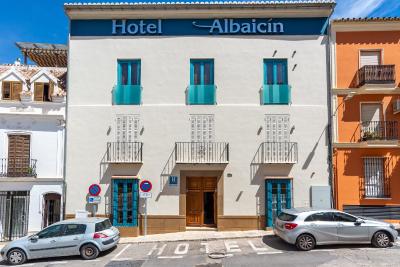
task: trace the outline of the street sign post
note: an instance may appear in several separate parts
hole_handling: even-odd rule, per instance
[[[99,196],[89,196],[88,199],[88,203],[93,204],[100,204],[101,202],[101,197]]]
[[[89,195],[94,196],[98,196],[100,194],[101,190],[101,189],[100,185],[96,184],[93,184],[89,186]]]
[[[99,196],[101,192],[101,188],[100,185],[96,184],[93,184],[89,186],[88,193],[89,193],[88,202],[90,204],[92,204],[92,216],[94,217],[96,213],[97,204],[99,204],[101,200],[101,197]]]
[[[144,228],[144,236],[148,235],[147,234],[147,199],[152,197],[152,193],[150,193],[150,192],[152,188],[152,184],[151,182],[147,180],[143,180],[140,184],[139,186],[142,192],[139,192],[139,194],[140,198],[144,198],[145,200],[145,207]]]

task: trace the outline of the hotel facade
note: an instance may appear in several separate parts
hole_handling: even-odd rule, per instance
[[[400,151],[399,147],[400,93],[399,83],[400,79],[399,67],[400,63],[400,20],[395,18],[377,18],[373,19],[345,19],[332,22],[332,86],[333,142],[334,152],[333,156],[335,197],[335,203],[337,208],[354,214],[392,221],[400,222],[400,174],[399,163]]]
[[[183,231],[200,227],[213,227],[220,231],[228,230],[264,229],[272,226],[275,215],[283,208],[310,206],[331,207],[329,128],[330,111],[328,19],[334,7],[334,2],[321,0],[278,3],[274,1],[255,2],[196,3],[66,4],[65,9],[70,21],[68,76],[66,171],[67,190],[66,217],[71,218],[81,211],[95,212],[97,216],[107,216],[127,237],[143,234],[144,199],[139,197],[141,180],[149,180],[153,186],[147,204],[149,234]],[[92,183],[101,185],[101,204],[88,204],[88,188]]]

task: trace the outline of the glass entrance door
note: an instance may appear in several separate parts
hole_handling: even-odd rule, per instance
[[[272,227],[274,223],[276,216],[280,213],[282,209],[287,209],[291,208],[292,197],[291,194],[291,180],[287,179],[266,179],[265,182],[265,188],[266,192],[265,193],[266,205],[265,209],[266,217],[266,227]]]

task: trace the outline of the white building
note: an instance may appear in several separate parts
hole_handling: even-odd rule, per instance
[[[144,200],[139,198],[138,184],[143,180],[150,180],[153,186],[148,204],[148,233],[184,231],[189,227],[209,226],[222,230],[261,229],[272,226],[274,215],[284,207],[317,206],[330,207],[328,129],[328,40],[326,29],[334,5],[334,1],[305,1],[279,3],[275,1],[249,2],[96,4],[66,4],[65,9],[70,21],[66,165],[67,198],[66,217],[73,217],[77,210],[92,211],[93,205],[87,203],[88,187],[95,183],[101,186],[101,203],[97,205],[97,215],[110,217],[114,225],[118,226],[124,235],[139,235],[143,229]]]
[[[29,232],[39,231],[44,227],[62,218],[64,144],[65,122],[65,94],[66,68],[56,67],[42,67],[30,65],[22,65],[18,61],[16,64],[0,65],[0,220],[0,240],[8,240],[25,235]]]

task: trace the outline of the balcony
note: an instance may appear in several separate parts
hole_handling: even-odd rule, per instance
[[[358,85],[359,87],[363,87],[365,85],[393,85],[394,87],[396,77],[395,74],[395,65],[366,65],[362,67],[362,68],[358,70]]]
[[[112,93],[113,105],[140,105],[141,103],[141,93],[142,89],[141,85],[117,85],[113,88]]]
[[[187,100],[186,100],[188,105],[215,105],[216,103],[216,86],[214,85],[189,85],[188,89],[187,90]]]
[[[262,90],[262,104],[264,105],[279,104],[283,104],[288,105],[291,101],[291,86],[286,84],[264,84]]]
[[[361,140],[362,141],[389,141],[398,140],[398,126],[397,121],[366,121],[361,123],[360,122],[360,126],[361,134],[360,132]]]
[[[142,159],[143,143],[139,142],[107,142],[107,150],[104,159],[105,163],[142,163]]]
[[[17,158],[1,158],[0,161],[0,177],[35,177],[37,176],[36,169],[37,160],[33,159]]]
[[[294,164],[298,162],[298,147],[297,143],[293,142],[263,142],[260,147],[261,151],[260,157],[261,155],[261,163],[269,164],[273,164],[277,163],[282,164]]]
[[[229,143],[223,142],[175,142],[175,163],[191,163],[196,164],[200,163],[207,164],[214,164],[229,163]]]

